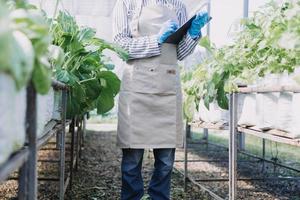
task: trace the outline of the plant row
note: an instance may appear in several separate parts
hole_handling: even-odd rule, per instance
[[[114,51],[125,61],[128,57],[127,52],[116,46],[96,37],[96,31],[88,27],[79,27],[74,18],[67,11],[61,11],[53,18],[49,18],[45,13],[34,6],[27,4],[22,1],[11,1],[5,2],[1,1],[0,8],[0,44],[1,48],[0,57],[0,73],[5,73],[12,77],[15,82],[15,86],[19,90],[28,85],[31,80],[36,90],[39,94],[47,94],[51,86],[52,77],[66,84],[70,87],[68,102],[68,116],[70,117],[90,111],[96,108],[99,114],[107,113],[114,105],[114,98],[118,92],[120,87],[120,81],[116,75],[112,72],[114,66],[109,58],[104,55],[103,51],[106,49]]]
[[[259,82],[265,82],[266,77],[270,76],[270,74],[285,74],[300,84],[300,75],[295,75],[294,72],[300,65],[300,0],[290,0],[283,3],[273,1],[267,4],[254,13],[252,17],[243,20],[236,26],[239,30],[232,33],[234,43],[218,48],[206,37],[202,38],[200,42],[201,46],[206,48],[209,54],[206,60],[198,65],[195,70],[191,72],[187,72],[183,75],[184,85],[184,89],[186,94],[185,101],[185,108],[187,117],[191,119],[194,108],[199,109],[200,102],[203,101],[204,105],[208,108],[211,103],[216,102],[223,109],[228,109],[228,94],[237,90],[239,85],[244,85],[259,84]]]

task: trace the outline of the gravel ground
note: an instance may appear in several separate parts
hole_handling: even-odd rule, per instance
[[[68,192],[68,200],[78,200],[115,200],[120,199],[120,186],[121,181],[120,176],[120,170],[121,152],[116,146],[115,142],[116,138],[115,131],[110,132],[89,132],[87,135],[85,148],[83,152],[83,157],[79,164],[79,169],[74,178],[73,190]],[[211,199],[201,192],[197,187],[190,185],[189,188],[188,193],[184,193],[183,188],[183,179],[178,172],[174,172],[172,182],[172,199],[177,200],[207,200]],[[151,176],[153,161],[151,154],[146,153],[143,165],[143,172],[145,183],[145,190]]]
[[[189,160],[217,160],[222,162],[189,162],[188,167],[189,175],[196,179],[210,179],[215,178],[228,179],[228,151],[218,147],[211,145],[199,144],[201,145],[190,145],[188,157]],[[265,181],[259,180],[261,181],[238,181],[238,200],[246,200],[296,200],[300,200],[300,181],[277,181],[273,180]],[[272,164],[265,163],[265,172],[262,171],[262,162],[256,159],[240,154],[239,156],[238,171],[238,178],[254,178],[271,177],[284,176],[282,177],[291,176],[300,177],[300,174],[294,173],[280,167],[276,167]],[[222,182],[200,182],[205,186],[223,198],[228,198],[228,184],[227,180]],[[181,151],[177,151],[177,159],[182,160],[185,154]],[[176,168],[183,171],[183,163],[176,163]]]
[[[66,200],[118,200],[120,192],[120,170],[121,152],[115,145],[116,135],[115,126],[107,125],[89,125],[82,158],[79,163],[79,168],[74,177],[72,190],[68,190],[66,196]],[[189,175],[197,179],[218,178],[228,178],[228,152],[221,148],[210,145],[198,145],[189,145],[189,159],[211,160],[212,162],[190,162],[188,166],[189,171]],[[238,200],[300,200],[300,181],[238,181]],[[239,158],[238,171],[239,177],[244,178],[270,176],[291,176],[300,177],[300,174],[293,174],[282,168],[276,167],[270,164],[265,164],[266,170],[262,173],[262,162],[255,159],[240,155]],[[203,193],[197,186],[189,183],[187,194],[183,190],[183,179],[178,170],[182,172],[184,166],[182,162],[176,162],[172,182],[172,200],[208,200],[212,199],[208,195]],[[39,200],[56,200],[58,192],[57,182],[39,182]],[[17,186],[17,181],[10,181],[0,185],[0,200],[12,200],[16,196]],[[221,197],[226,198],[228,193],[228,183],[225,181],[221,182],[200,182],[206,187],[213,191]],[[143,172],[145,183],[145,192],[153,169],[153,157],[151,152],[146,152],[143,167]],[[56,164],[43,164],[39,163],[39,177],[53,177],[57,176],[58,169]],[[41,151],[39,154],[39,159],[57,158],[57,152],[49,151]],[[183,160],[183,151],[179,149],[176,154],[176,160]],[[212,160],[222,160],[222,162],[213,162]],[[146,196],[143,200],[147,199]]]

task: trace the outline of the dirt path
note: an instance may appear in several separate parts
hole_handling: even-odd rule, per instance
[[[120,176],[120,171],[121,151],[115,146],[116,135],[116,131],[107,131],[103,132],[93,131],[88,131],[85,143],[85,148],[83,152],[83,157],[79,165],[79,169],[75,176],[72,192],[68,191],[68,200],[116,200],[120,199],[119,195],[120,191],[120,185],[121,181]],[[183,192],[183,184],[182,177],[174,171],[173,175],[172,186],[172,200],[205,200],[209,198],[202,194],[197,187],[190,186],[187,195]],[[152,173],[153,160],[147,154],[143,166],[143,171],[146,186]]]

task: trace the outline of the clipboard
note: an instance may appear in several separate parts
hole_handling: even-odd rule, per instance
[[[191,26],[193,21],[196,17],[196,15],[195,15],[190,19],[175,32],[170,36],[167,39],[164,43],[173,44],[179,44],[182,39],[187,33],[187,32]],[[211,17],[210,16],[209,21],[213,18]]]

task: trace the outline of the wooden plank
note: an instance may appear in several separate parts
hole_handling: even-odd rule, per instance
[[[257,137],[265,139],[276,142],[287,144],[295,146],[299,146],[300,148],[300,139],[292,139],[280,136],[269,134],[268,132],[264,132],[251,129],[241,128],[243,127],[238,127],[238,130],[241,132],[248,134],[253,135]]]
[[[243,87],[239,88],[238,94],[239,93],[262,93],[279,92],[289,92],[300,93],[300,86],[270,86],[266,87]]]
[[[293,136],[294,135],[288,132],[283,131],[274,129],[267,131],[266,133],[279,136],[284,137],[291,139],[297,139],[297,137]]]
[[[228,124],[225,123],[225,124],[221,122],[217,123],[213,123],[201,121],[196,121],[189,124],[191,125],[191,126],[195,128],[201,128],[215,130],[227,130],[229,129]]]

